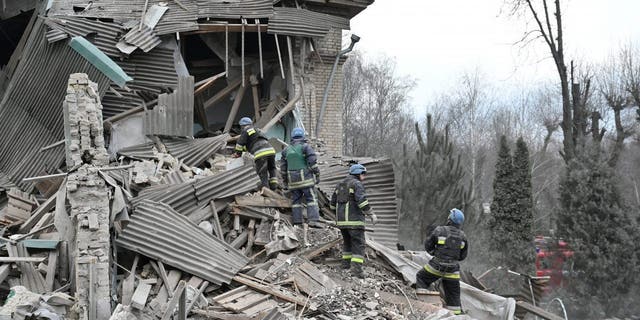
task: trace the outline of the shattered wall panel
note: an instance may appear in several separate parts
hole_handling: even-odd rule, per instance
[[[311,11],[303,9],[276,7],[274,10],[274,15],[269,20],[269,25],[268,32],[274,34],[278,34],[296,36],[319,37],[323,37],[328,33],[331,28],[338,29],[349,29],[349,19]]]
[[[398,241],[398,209],[395,188],[395,176],[392,164],[389,159],[352,159],[357,160],[367,168],[367,176],[364,182],[368,200],[371,206],[378,218],[378,223],[373,227],[368,219],[367,225],[375,230],[369,236],[374,240],[391,248],[395,248]],[[328,166],[330,165],[321,165],[320,168],[322,181],[319,188],[330,198],[337,184],[345,178],[348,172],[348,166],[340,165]]]
[[[158,96],[158,103],[153,109],[144,111],[144,134],[149,135],[180,136],[193,136],[194,100],[194,78],[190,76],[188,77],[180,77],[178,87],[176,91],[170,94],[162,94]]]
[[[33,31],[27,41],[22,58],[0,104],[0,138],[0,170],[10,177],[11,181],[25,190],[32,188],[32,183],[21,183],[22,178],[33,176],[46,172],[52,172],[60,165],[64,155],[62,148],[56,148],[39,153],[40,148],[63,139],[63,116],[59,104],[65,96],[67,79],[69,74],[77,72],[87,73],[98,84],[101,95],[108,86],[109,79],[78,54],[63,41],[49,44],[45,36],[46,27],[39,18],[35,23]]]
[[[116,241],[118,245],[133,251],[158,260],[175,268],[189,273],[216,284],[229,283],[235,274],[248,263],[248,258],[225,242],[204,231],[166,204],[149,201],[145,201],[137,206],[127,227]]]
[[[247,18],[263,18],[270,17],[273,13],[273,0],[198,0],[199,14],[198,13],[199,18],[228,18],[232,19]]]

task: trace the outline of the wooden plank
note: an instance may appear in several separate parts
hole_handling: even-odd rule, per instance
[[[234,301],[251,294],[253,291],[244,286],[244,290],[238,291],[231,295],[225,297],[225,298],[217,300],[216,302],[223,306]]]
[[[307,252],[305,252],[301,255],[304,257],[308,260],[310,260],[321,254],[337,245],[341,240],[340,238],[333,240]]]
[[[228,95],[234,90],[241,85],[242,81],[243,80],[239,78],[220,91],[215,95],[211,98],[204,102],[203,107],[206,112],[206,109],[214,105],[220,101]]]
[[[248,231],[246,228],[239,236],[230,243],[230,245],[236,249],[239,249],[247,242],[248,238]]]
[[[210,207],[212,212],[213,220],[213,227],[216,234],[219,239],[224,239],[224,235],[222,230],[220,221],[219,216],[217,212],[217,209],[213,200],[211,200],[210,203]]]
[[[240,206],[266,207],[281,208],[291,208],[292,204],[290,200],[288,199],[269,198],[260,196],[236,196],[235,199],[236,203]]]
[[[0,266],[0,283],[4,282],[4,281],[7,277],[8,276],[10,271],[11,271],[11,264],[4,264]]]
[[[131,304],[131,300],[134,294],[135,279],[135,275],[137,267],[139,260],[139,256],[137,253],[133,261],[131,269],[128,275],[122,283],[122,294],[121,303],[126,306]]]
[[[168,320],[173,314],[174,309],[181,299],[180,299],[182,295],[183,296],[186,286],[186,282],[182,280],[178,283],[178,285],[176,289],[172,294],[172,298],[171,299],[168,303],[165,310],[163,316],[162,314],[161,320]]]
[[[26,248],[43,249],[47,249],[52,250],[56,249],[58,245],[60,242],[60,240],[35,239],[34,239],[26,239],[19,242]]]
[[[267,300],[270,296],[252,291],[250,294],[246,295],[234,302],[226,304],[225,307],[229,309],[237,312],[241,312],[246,309],[254,306],[262,302]]]
[[[252,249],[254,243],[255,235],[255,225],[256,221],[255,219],[251,219],[247,228],[248,234],[247,247],[246,245],[245,251],[245,255],[249,255]]]
[[[228,133],[230,130],[236,117],[241,103],[244,97],[244,96],[247,86],[241,86],[238,90],[236,94],[235,99],[232,106],[229,114],[224,128],[223,133]]]
[[[237,282],[248,286],[258,291],[263,292],[281,299],[289,302],[294,303],[302,307],[307,306],[307,300],[298,298],[287,295],[280,291],[276,290],[270,286],[263,285],[259,283],[238,275],[237,275],[232,279]],[[314,311],[317,309],[313,306],[308,306],[310,310]]]
[[[45,279],[46,292],[52,292],[54,288],[54,282],[56,271],[58,264],[57,262],[58,258],[58,251],[56,250],[52,250],[54,251],[50,251],[48,260],[47,271]]]
[[[516,309],[520,308],[526,311],[527,312],[548,320],[564,320],[564,318],[551,313],[543,309],[524,301],[517,301],[516,304]]]
[[[152,287],[150,284],[143,283],[139,283],[131,299],[131,306],[139,310],[143,310],[145,306]]]
[[[168,277],[166,271],[162,262],[161,261],[157,261],[158,268],[160,272],[160,275],[164,282],[164,283],[169,284]],[[173,297],[172,296],[172,290],[168,288],[167,289],[167,293],[169,298]]]
[[[14,257],[0,257],[0,263],[14,263],[18,262],[23,263],[39,263],[43,262],[47,258],[43,257],[28,257],[16,256]]]
[[[25,233],[31,230],[32,227],[47,213],[52,209],[53,209],[56,203],[57,194],[50,197],[31,214],[31,217],[22,224],[19,230],[19,233]]]
[[[243,291],[247,290],[247,286],[245,285],[239,287],[226,292],[212,298],[213,301],[218,302],[230,296]]]

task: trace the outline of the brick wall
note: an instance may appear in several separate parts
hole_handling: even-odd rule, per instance
[[[336,71],[331,88],[330,88],[321,128],[319,133],[315,132],[316,121],[319,115],[322,103],[324,91],[327,85],[336,55],[341,49],[342,41],[342,30],[337,30],[333,29],[323,38],[316,42],[317,50],[322,58],[321,62],[314,53],[311,59],[311,68],[307,74],[305,86],[305,98],[308,109],[303,112],[305,120],[305,126],[310,133],[321,140],[326,144],[327,150],[331,155],[342,155],[342,141],[343,137],[342,118],[342,64],[345,60],[341,60]],[[310,114],[313,119],[308,119]]]

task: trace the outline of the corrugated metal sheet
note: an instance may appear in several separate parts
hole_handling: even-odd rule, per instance
[[[232,170],[228,170],[210,177],[197,180],[195,185],[196,193],[196,197],[201,204],[205,204],[212,200],[223,198],[230,196],[241,194],[257,189],[260,180],[252,164],[240,167]]]
[[[248,258],[225,242],[207,233],[165,204],[145,200],[136,207],[129,223],[115,242],[120,246],[160,261],[175,268],[186,272],[216,284],[229,283],[235,274],[248,263]]]
[[[144,101],[140,96],[133,91],[129,91],[122,89],[117,86],[112,86],[105,94],[101,101],[103,108],[102,112],[104,119],[106,119],[112,116],[128,110],[142,105]]]
[[[174,55],[175,50],[157,47],[147,53],[137,51],[130,55],[129,59],[118,63],[130,76],[134,78],[132,85],[127,85],[131,88],[138,86],[148,86],[153,88],[162,87],[169,87],[176,88],[178,84],[178,76],[175,68]]]
[[[82,36],[88,40],[106,54],[111,57],[119,57],[123,55],[115,46],[118,40],[124,32],[119,24],[100,21],[82,18],[72,17],[44,17],[44,21],[50,28],[64,32],[72,37],[77,36]]]
[[[178,159],[183,161],[187,166],[198,166],[211,157],[215,153],[226,146],[229,134],[223,134],[215,137],[195,139],[181,138],[160,138],[169,154]],[[155,159],[154,150],[155,144],[152,142],[142,144],[120,149],[117,154],[131,158],[143,160],[148,159]]]
[[[117,151],[118,155],[125,156],[134,159],[143,160],[156,159],[153,148],[156,146],[153,142],[148,142],[146,143],[132,146],[121,149]]]
[[[172,138],[163,139],[162,141],[170,154],[179,160],[183,160],[186,165],[191,166],[198,166],[208,159],[214,154],[226,146],[229,135],[227,134],[223,134],[215,137],[196,139],[184,139]]]
[[[227,18],[231,19],[248,18],[263,18],[270,17],[273,13],[273,0],[198,0],[199,13],[198,14],[199,18]]]
[[[169,174],[165,175],[161,181],[162,184],[181,184],[189,181],[189,180],[180,170],[176,170],[169,173]]]
[[[46,37],[48,42],[50,43],[58,41],[65,39],[69,37],[68,34],[63,31],[59,29],[51,29],[46,32]]]
[[[118,0],[100,1],[72,0],[53,0],[51,9],[49,11],[48,16],[58,16],[114,19],[115,22],[122,23],[132,20],[140,21],[144,8],[145,0]],[[197,30],[198,8],[196,0],[180,0],[180,2],[187,10],[183,9],[176,1],[167,1],[151,0],[148,5],[149,7],[155,4],[163,3],[170,8],[163,16],[153,30],[160,35]],[[80,10],[85,7],[87,10]]]
[[[141,29],[136,27],[132,29],[124,36],[124,40],[128,43],[136,46],[141,49],[145,52],[149,52],[150,50],[154,48],[162,42],[155,32],[151,29],[145,25]]]
[[[364,183],[369,202],[378,217],[378,223],[374,226],[368,225],[375,230],[370,236],[375,240],[391,248],[395,248],[398,241],[398,208],[395,187],[395,176],[392,163],[389,159],[353,159],[366,166],[367,170],[367,174]],[[336,164],[334,160],[332,164],[324,164],[320,166],[321,176],[322,181],[319,186],[320,190],[330,198],[337,184],[343,180],[348,173],[348,165]]]
[[[212,175],[214,176],[205,177],[179,184],[173,185],[168,185],[164,184],[145,188],[135,197],[130,201],[135,207],[144,200],[148,200],[165,203],[181,214],[188,216],[200,208],[206,206],[210,201],[248,192],[256,189],[259,181],[253,165],[246,165],[244,166]]]
[[[314,12],[309,10],[283,7],[275,7],[273,17],[269,18],[269,26],[268,33],[296,36],[319,37],[323,37],[328,33],[331,28],[340,29],[349,29],[349,20],[345,18],[322,13]]]
[[[64,162],[64,148],[54,148],[40,153],[40,148],[54,143],[64,138],[62,103],[65,96],[69,74],[80,72],[87,73],[92,81],[97,82],[100,93],[104,94],[109,82],[108,78],[99,71],[67,45],[66,40],[49,44],[45,36],[46,28],[42,20],[38,19],[24,49],[21,60],[0,104],[0,170],[14,183],[24,190],[31,190],[33,183],[21,183],[22,178],[39,175],[43,172],[52,172]]]
[[[194,78],[190,76],[188,77],[180,77],[178,83],[178,87],[176,91],[170,94],[160,94],[158,97],[158,103],[153,109],[144,111],[144,134],[149,135],[180,136],[193,136],[194,100]]]

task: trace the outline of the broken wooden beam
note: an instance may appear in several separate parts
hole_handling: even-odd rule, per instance
[[[303,307],[308,304],[305,300],[287,295],[280,291],[271,288],[271,286],[263,285],[259,283],[242,276],[239,274],[234,277],[233,280],[239,283],[243,284],[256,290],[262,292],[266,293],[278,298],[298,305]],[[309,309],[312,310],[316,310],[315,306],[310,306]]]

